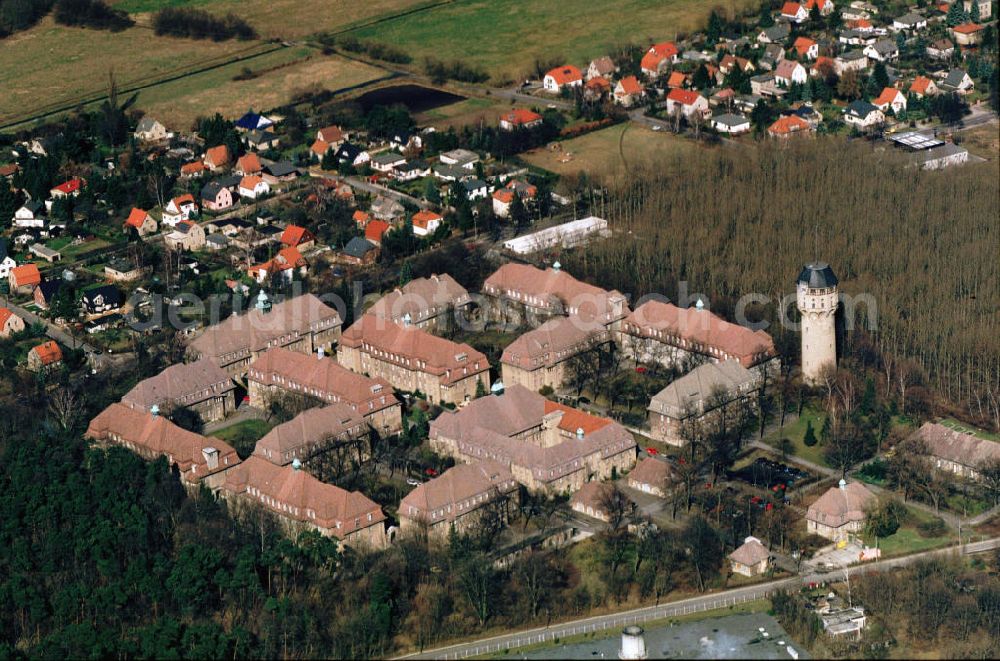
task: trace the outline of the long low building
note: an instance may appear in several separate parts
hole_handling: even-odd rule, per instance
[[[367,436],[369,427],[364,418],[347,403],[338,403],[306,410],[289,421],[276,426],[256,443],[253,454],[278,465],[285,465],[297,460],[303,463],[318,454],[348,448],[354,452],[359,463],[367,457],[367,450],[361,447],[363,439]]]
[[[351,371],[331,358],[321,358],[282,348],[273,348],[261,354],[247,369],[248,392],[251,406],[266,411],[271,402],[285,394],[300,395],[328,404],[344,403],[365,418],[368,423],[383,436],[398,433],[402,428],[401,406],[389,382],[379,377],[370,377]]]
[[[972,434],[960,432],[940,424],[927,422],[912,434],[911,438],[923,442],[936,468],[970,479],[978,479],[983,464],[993,461],[1000,461],[1000,443],[980,438]]]
[[[340,336],[342,321],[337,311],[312,294],[305,294],[271,305],[263,295],[253,308],[244,314],[234,314],[217,324],[208,327],[190,342],[187,351],[194,357],[210,359],[233,376],[241,376],[250,364],[263,352],[274,347],[281,347],[309,354],[321,349],[330,351]]]
[[[155,376],[141,381],[121,399],[124,404],[143,411],[149,411],[154,406],[166,414],[172,407],[183,407],[197,413],[204,423],[223,419],[235,410],[235,385],[227,372],[210,360],[202,359],[194,362],[171,365]]]
[[[116,444],[128,448],[146,460],[154,460],[162,456],[173,466],[177,467],[183,484],[190,488],[196,488],[203,483],[210,488],[218,488],[223,483],[223,472],[240,464],[240,460],[235,450],[222,440],[212,437],[207,437],[182,429],[163,417],[119,403],[113,403],[91,421],[85,433],[85,437],[103,445]]]
[[[327,536],[333,536],[346,545],[380,550],[386,546],[385,515],[378,504],[357,492],[349,492],[334,485],[325,484],[295,465],[278,466],[259,456],[252,456],[235,468],[227,472],[220,493],[222,497],[232,502],[235,508],[257,505],[263,507],[279,517],[290,531],[314,529]]]
[[[490,459],[508,467],[517,480],[531,491],[554,494],[575,492],[590,480],[612,478],[633,468],[636,460],[636,442],[630,432],[616,422],[558,404],[522,386],[514,385],[501,394],[479,397],[457,412],[445,411],[430,424],[430,447],[436,452],[469,464]]]
[[[584,244],[594,237],[606,237],[611,235],[607,220],[592,216],[576,220],[504,241],[503,248],[519,255],[523,255],[558,247],[571,248]]]
[[[582,322],[575,317],[557,317],[547,321],[537,328],[524,333],[507,346],[501,357],[502,380],[507,386],[518,384],[536,391],[547,385],[557,390],[568,376],[566,369],[567,361],[577,355],[611,341],[611,334],[607,329]]]
[[[497,508],[495,515],[499,516],[502,523],[506,523],[508,513],[506,505],[510,498],[516,495],[519,486],[513,475],[507,467],[497,462],[485,461],[468,464],[462,464],[452,467],[439,476],[418,486],[403,498],[398,509],[401,531],[418,530],[425,526],[430,535],[443,539],[453,529],[462,534],[476,528],[482,523],[485,507],[492,506]]]
[[[430,402],[459,404],[473,399],[479,389],[490,390],[490,365],[485,355],[466,344],[459,344],[430,334],[411,325],[397,324],[389,320],[366,314],[345,331],[338,347],[338,362],[354,371],[383,378],[399,390],[423,393]]]

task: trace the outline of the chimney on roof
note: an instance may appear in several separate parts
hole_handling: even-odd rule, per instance
[[[204,447],[202,452],[209,470],[215,470],[218,466],[219,451],[213,447]]]

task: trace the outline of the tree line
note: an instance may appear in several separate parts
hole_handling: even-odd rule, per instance
[[[187,7],[167,7],[155,13],[152,20],[154,30],[157,35],[163,35],[196,39],[211,39],[215,41],[222,41],[234,38],[241,40],[251,40],[258,36],[256,30],[243,19],[232,12],[220,17],[203,10]]]

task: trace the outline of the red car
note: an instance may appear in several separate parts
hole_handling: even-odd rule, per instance
[[[643,374],[647,372],[647,368],[643,366],[639,366],[635,368],[636,373]]]
[[[436,470],[432,468],[428,468],[425,470],[425,474],[432,477],[437,475],[438,474]]]
[[[647,454],[652,455],[658,455],[659,453],[657,449],[652,447],[647,447],[645,450]]]

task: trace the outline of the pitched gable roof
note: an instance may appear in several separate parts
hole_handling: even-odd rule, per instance
[[[667,99],[674,102],[682,104],[684,106],[690,106],[696,103],[700,96],[696,91],[676,88],[670,90],[667,96]]]
[[[41,284],[41,274],[36,264],[30,263],[11,268],[10,274],[16,281],[18,286],[29,286]]]
[[[842,487],[832,487],[827,491],[808,508],[806,518],[819,524],[837,528],[849,522],[863,521],[865,517],[865,509],[868,504],[875,500],[875,495],[859,482],[851,482]]]
[[[53,340],[49,340],[30,349],[37,357],[40,362],[44,367],[62,361],[63,357],[60,346]]]
[[[148,213],[141,209],[133,207],[128,217],[123,224],[139,229],[140,229],[148,217]]]
[[[557,85],[564,85],[578,81],[581,81],[583,77],[581,71],[576,67],[572,65],[566,65],[561,67],[557,67],[547,72],[546,76],[550,77],[555,81]]]

